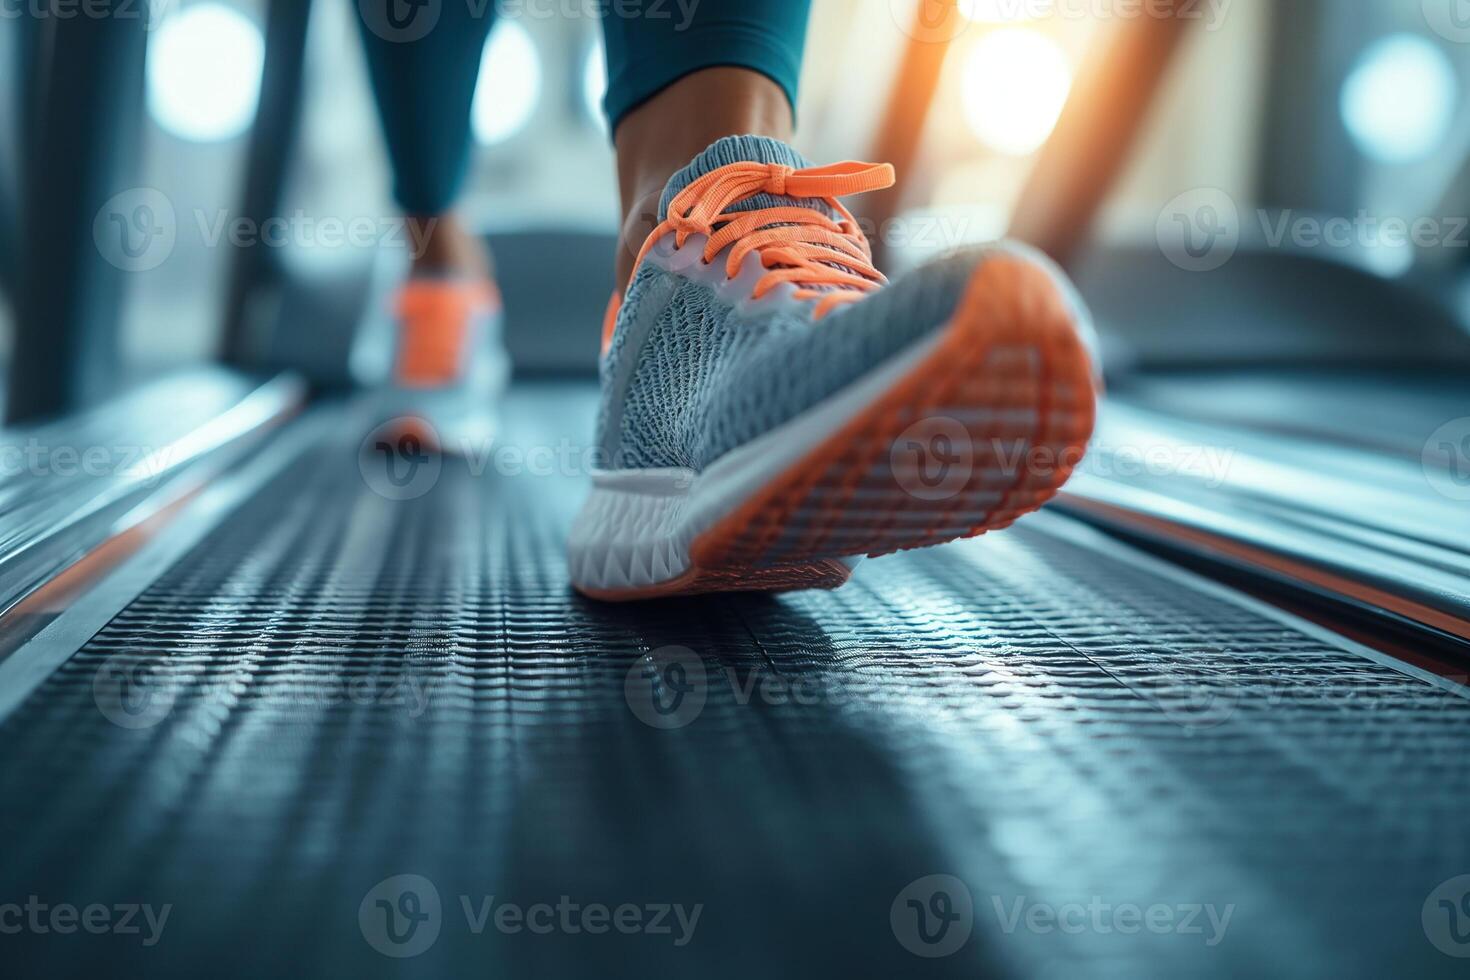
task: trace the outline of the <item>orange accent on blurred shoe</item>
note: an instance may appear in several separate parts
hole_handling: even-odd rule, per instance
[[[435,388],[453,385],[463,377],[469,360],[472,323],[476,317],[499,312],[501,301],[497,286],[488,280],[412,279],[402,287],[395,303],[400,332],[394,374],[396,384],[408,388]]]

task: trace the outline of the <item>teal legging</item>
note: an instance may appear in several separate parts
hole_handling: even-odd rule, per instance
[[[394,173],[394,199],[408,215],[437,215],[447,210],[458,195],[467,166],[470,145],[469,118],[482,52],[496,12],[494,0],[357,0],[369,71]],[[612,130],[633,109],[685,75],[715,66],[746,67],[775,80],[795,105],[810,0],[585,0],[583,7],[597,10],[603,21],[609,79],[605,108]]]

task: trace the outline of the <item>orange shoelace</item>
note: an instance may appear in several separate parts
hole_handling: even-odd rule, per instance
[[[695,233],[709,236],[702,259],[708,266],[722,250],[731,247],[726,266],[726,277],[735,279],[746,256],[757,251],[767,272],[756,284],[752,296],[758,300],[784,281],[797,285],[796,298],[819,300],[814,315],[820,318],[840,304],[859,300],[888,282],[872,264],[871,247],[851,213],[837,201],[838,197],[886,189],[896,182],[892,165],[846,162],[806,170],[751,162],[729,165],[698,178],[676,196],[670,204],[668,218],[651,233],[638,258],[639,265],[658,240],[673,231],[679,248]],[[841,217],[839,221],[810,208],[797,205],[728,212],[730,206],[760,194],[821,199]]]

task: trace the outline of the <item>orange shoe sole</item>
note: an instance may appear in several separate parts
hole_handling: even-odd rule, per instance
[[[976,536],[1005,527],[1051,500],[1081,461],[1094,427],[1096,398],[1091,361],[1056,283],[1044,269],[1020,259],[994,258],[980,264],[957,310],[930,354],[818,445],[692,540],[688,570],[667,582],[635,589],[581,589],[592,598],[621,601],[715,592],[831,589],[846,583],[852,569],[843,557],[882,555]],[[934,479],[928,449],[943,457],[939,480]]]

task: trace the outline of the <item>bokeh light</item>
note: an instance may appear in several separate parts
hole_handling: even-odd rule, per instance
[[[256,115],[264,58],[264,41],[259,27],[241,13],[221,3],[209,2],[194,4],[167,16],[150,42],[146,65],[148,110],[160,126],[173,135],[196,142],[211,142],[231,139],[248,130]]]
[[[535,43],[525,28],[513,21],[502,20],[496,23],[487,42],[481,64],[472,110],[472,128],[477,141],[485,146],[505,142],[524,129],[531,119],[541,96],[542,82],[542,65]]]
[[[608,88],[607,70],[605,49],[600,41],[595,41],[589,48],[584,65],[583,74],[583,97],[586,110],[599,128],[605,131],[608,126],[602,104]]]
[[[1427,39],[1411,34],[1399,34],[1380,39],[1365,49],[1344,84],[1341,96],[1341,111],[1344,124],[1359,149],[1370,158],[1384,163],[1405,163],[1424,158],[1441,147],[1453,124],[1459,99],[1455,68],[1441,49]]]
[[[963,102],[966,118],[975,136],[992,149],[1005,154],[1026,156],[1041,148],[1055,127],[1070,92],[1073,77],[1071,66],[1059,45],[1044,35],[1027,28],[1003,28],[984,35],[970,51],[963,69]]]

